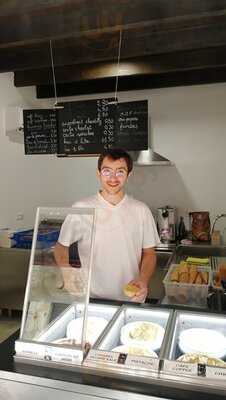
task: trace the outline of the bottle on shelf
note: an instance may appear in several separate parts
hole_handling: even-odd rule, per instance
[[[178,231],[177,234],[178,240],[182,240],[182,239],[186,238],[186,229],[184,221],[184,219],[181,215],[178,227]]]

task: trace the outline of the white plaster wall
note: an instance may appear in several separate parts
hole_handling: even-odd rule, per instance
[[[189,211],[200,210],[209,210],[212,218],[219,212],[226,212],[226,186],[225,182],[226,160],[226,83],[218,84],[153,90],[133,91],[119,93],[118,100],[127,101],[146,99],[150,99],[151,131],[151,143],[155,150],[173,161],[175,165],[170,167],[162,166],[136,167],[128,182],[128,192],[147,203],[154,210],[159,206],[169,204],[177,207],[178,214],[186,216]],[[99,188],[96,179],[96,157],[59,158],[47,155],[24,156],[23,138],[21,134],[12,135],[6,134],[5,120],[4,115],[9,106],[20,106],[26,108],[38,106],[43,107],[54,104],[54,100],[37,100],[34,87],[16,89],[13,84],[13,74],[0,74],[0,169],[1,173],[0,182],[1,191],[0,200],[0,227],[32,227],[37,206],[68,206],[78,199],[93,193]],[[62,99],[67,101],[74,100],[108,97],[108,93],[103,95],[81,96]],[[24,214],[24,220],[18,222],[16,218],[19,213]]]
[[[136,183],[139,179],[142,181],[140,194],[142,199],[147,201],[153,208],[160,205],[169,204],[176,206],[179,214],[186,216],[189,211],[202,210],[209,210],[212,218],[219,212],[226,212],[226,186],[225,182],[226,164],[226,83],[219,84],[173,88],[149,91],[152,105],[150,114],[152,119],[152,142],[155,150],[167,157],[175,163],[175,167],[148,167],[144,169],[139,169],[137,177],[133,178],[131,185],[135,194],[140,193]]]

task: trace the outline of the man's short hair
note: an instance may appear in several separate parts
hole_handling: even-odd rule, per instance
[[[104,159],[107,158],[114,160],[119,160],[117,159],[123,158],[125,161],[127,165],[128,173],[129,173],[132,171],[133,167],[133,161],[129,153],[121,149],[110,149],[105,151],[99,156],[98,163],[98,170],[100,171]]]

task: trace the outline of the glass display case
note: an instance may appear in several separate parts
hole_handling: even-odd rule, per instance
[[[104,304],[102,300],[90,302],[90,290],[92,275],[94,273],[93,260],[95,233],[96,210],[83,208],[39,208],[36,217],[24,304],[20,336],[15,345],[16,355],[14,360],[21,364],[30,364],[63,370],[67,374],[71,369],[80,376],[93,375],[97,381],[100,377],[128,382],[132,380],[137,384],[157,385],[182,391],[186,390],[216,394],[226,393],[226,316],[212,313],[171,309],[161,306],[129,303],[117,305]],[[81,248],[79,240],[82,234],[86,241],[86,248]],[[66,240],[71,243],[69,248],[64,240],[66,234],[73,235]],[[65,226],[70,226],[69,233],[65,232]]]
[[[16,342],[15,347],[17,359],[21,357],[36,360],[42,360],[73,364],[81,364],[85,353],[95,342],[107,325],[116,311],[118,307],[89,304],[89,296],[92,267],[95,224],[95,210],[84,208],[38,208],[36,217],[25,297],[20,337]],[[85,247],[80,251],[78,243],[81,235],[85,238]],[[68,247],[58,243],[59,234],[61,242],[67,239],[72,244]]]

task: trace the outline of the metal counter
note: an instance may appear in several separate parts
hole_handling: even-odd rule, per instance
[[[15,373],[0,371],[0,400],[41,400],[45,399],[52,400],[89,400],[94,399],[111,400],[161,400],[157,397],[148,396],[141,394],[132,393],[115,390],[96,387],[67,382],[64,382],[50,379],[42,378]]]

